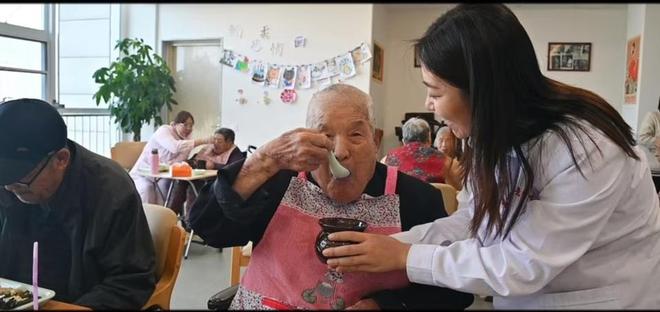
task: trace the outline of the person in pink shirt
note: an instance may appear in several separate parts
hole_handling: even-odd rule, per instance
[[[131,169],[130,174],[141,197],[142,202],[163,205],[163,199],[156,189],[153,178],[144,177],[137,172],[140,170],[149,170],[151,163],[151,152],[154,148],[158,150],[159,159],[161,164],[170,165],[178,162],[187,160],[190,153],[193,148],[199,145],[212,143],[212,138],[192,139],[192,132],[195,118],[187,111],[180,111],[169,125],[163,125],[159,127],[146,144],[134,167]],[[160,179],[158,182],[158,187],[162,193],[166,193],[172,180],[167,179]],[[176,207],[171,208],[178,213]]]
[[[189,163],[196,169],[218,170],[232,163],[246,158],[246,153],[242,152],[234,143],[235,135],[234,131],[228,128],[218,128],[214,133],[213,138],[213,142],[203,147],[198,153],[194,155]],[[190,188],[188,183],[180,183],[173,191],[171,208],[176,211],[181,211],[184,202],[186,202],[186,207],[191,207],[197,197]],[[208,180],[196,180],[191,182],[195,185],[196,189],[200,190]],[[187,226],[187,220],[185,220],[184,226]]]

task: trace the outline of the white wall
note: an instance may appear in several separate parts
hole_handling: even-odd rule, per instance
[[[562,82],[593,91],[601,96],[619,111],[623,102],[623,87],[625,75],[625,45],[627,10],[626,4],[604,5],[572,5],[568,4],[536,5],[529,4],[512,6],[512,9],[527,31],[535,48],[540,67],[544,75]],[[573,72],[547,71],[547,56],[548,42],[588,42],[592,42],[591,67],[589,72]]]
[[[621,109],[625,66],[626,5],[526,4],[513,4],[509,5],[526,29],[535,48],[540,68],[545,75],[563,82],[591,90],[602,96],[617,109]],[[424,32],[436,19],[454,5],[448,4],[435,5],[387,5],[387,41],[385,49],[385,87],[384,148],[387,150],[398,145],[398,139],[394,134],[394,126],[400,126],[405,112],[424,112],[425,89],[422,84],[420,69],[413,67],[413,50],[407,40],[414,39],[422,36]],[[556,41],[592,42],[591,72],[547,72],[547,43]]]
[[[386,5],[380,4],[375,4],[373,7],[372,32],[372,41],[371,46],[373,49],[373,43],[379,44],[383,49],[388,50],[384,45],[388,42],[386,27],[388,22],[388,18]],[[389,75],[385,74],[383,82],[373,79],[371,81],[370,88],[370,92],[374,105],[374,112],[376,123],[376,127],[384,130],[385,118],[385,104],[386,102],[384,82]],[[371,66],[365,67],[365,75],[371,76]],[[379,160],[382,156],[384,151],[382,143],[379,152]],[[387,61],[387,53],[383,56]],[[385,71],[390,68],[384,67]]]
[[[413,67],[414,59],[414,51],[410,40],[421,37],[428,27],[451,6],[444,4],[436,5],[407,6],[399,5],[387,5],[387,21],[385,28],[387,41],[383,43],[385,64],[384,69],[384,81],[383,85],[384,91],[384,126],[383,151],[386,152],[392,148],[400,145],[394,129],[397,126],[402,126],[401,121],[404,117],[405,112],[426,112],[424,105],[426,90],[422,83],[420,68]]]
[[[362,42],[371,43],[372,4],[256,4],[158,4],[156,9],[157,41],[174,40],[222,38],[224,47],[254,58],[280,64],[303,64],[321,61],[352,49]],[[236,142],[243,150],[249,144],[258,146],[275,137],[286,130],[303,126],[308,101],[317,88],[298,90],[298,101],[293,104],[284,104],[279,99],[280,89],[268,89],[253,85],[245,74],[225,68],[222,79],[222,125],[234,128],[237,135]],[[358,69],[358,75],[345,81],[369,93],[369,74],[370,62]],[[250,49],[250,42],[258,37],[259,30],[264,24],[271,27],[271,40],[265,40],[264,49],[258,53]],[[138,33],[149,34],[150,23],[139,23],[135,13],[136,20],[128,23],[128,34]],[[284,47],[282,56],[271,56],[270,47],[271,42],[282,42]],[[301,34],[307,38],[306,48],[293,48],[293,38]],[[244,105],[236,104],[237,89],[243,89],[249,102]],[[230,25],[240,26],[243,30],[243,38],[229,35]],[[270,105],[262,104],[263,91],[268,91],[272,101]]]
[[[139,38],[143,39],[145,43],[151,46],[157,52],[161,45],[157,44],[156,28],[157,22],[157,4],[121,4],[121,38]],[[141,140],[146,142],[155,130],[153,122],[143,126],[141,130]],[[132,140],[132,134],[124,134],[124,140]]]
[[[638,107],[637,122],[635,126],[639,129],[645,115],[649,112],[657,110],[660,93],[659,83],[660,77],[660,5],[656,4],[645,4],[644,16],[643,20],[644,26],[641,39],[639,80],[637,105]]]

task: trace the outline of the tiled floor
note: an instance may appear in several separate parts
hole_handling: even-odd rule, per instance
[[[209,297],[221,290],[229,286],[229,273],[231,258],[231,248],[225,248],[221,254],[218,249],[193,243],[190,248],[188,259],[183,259],[178,278],[173,291],[171,303],[171,309],[207,309],[207,301]]]
[[[221,290],[229,286],[229,277],[231,257],[231,248],[225,248],[221,254],[218,249],[193,243],[190,248],[188,259],[183,259],[182,266],[173,292],[171,304],[171,309],[180,309],[193,310],[207,309],[207,301],[209,297]],[[492,303],[486,302],[482,299],[476,296],[475,302],[467,310],[492,310]]]

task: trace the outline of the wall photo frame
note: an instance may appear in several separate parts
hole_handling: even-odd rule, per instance
[[[591,53],[592,44],[589,42],[551,42],[548,44],[548,48],[547,71],[590,71]]]
[[[372,78],[381,82],[383,81],[384,57],[384,51],[381,46],[374,42],[373,45]]]
[[[416,68],[420,68],[421,66],[421,64],[419,58],[419,53],[420,53],[419,49],[417,45],[415,45],[414,48],[414,67]]]

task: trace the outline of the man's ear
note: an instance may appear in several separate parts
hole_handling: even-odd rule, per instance
[[[383,130],[379,128],[375,128],[374,131],[374,142],[376,146],[377,150],[379,151],[382,140],[383,134]]]
[[[56,152],[56,153],[54,157],[55,159],[55,164],[56,168],[60,169],[65,168],[67,167],[70,161],[70,158],[71,154],[68,148],[63,148]]]

